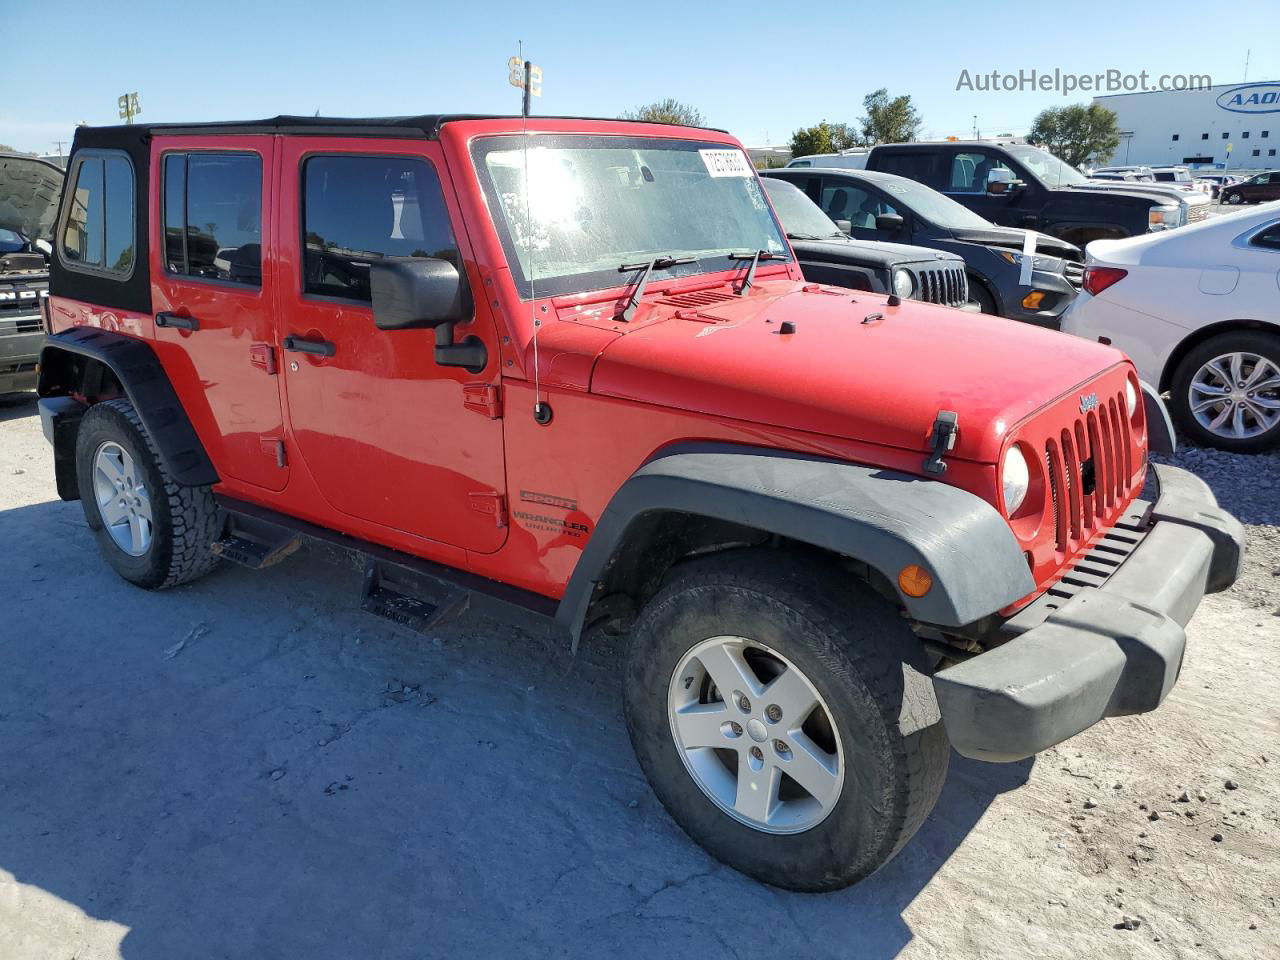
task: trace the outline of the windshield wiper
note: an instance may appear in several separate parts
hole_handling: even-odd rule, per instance
[[[750,260],[750,265],[743,281],[738,291],[738,296],[743,296],[752,285],[759,261],[764,260],[780,259],[782,255],[766,250],[757,250],[750,254],[732,253],[728,255],[730,260]]]
[[[619,272],[631,272],[643,269],[643,273],[635,285],[626,306],[616,315],[615,319],[624,322],[630,322],[640,302],[652,272],[656,270],[664,270],[674,266],[696,262],[694,257],[677,258],[665,255],[656,257],[646,262],[619,265]]]

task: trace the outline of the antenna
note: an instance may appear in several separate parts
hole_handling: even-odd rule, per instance
[[[523,170],[526,213],[525,239],[529,272],[530,316],[532,331],[533,363],[535,398],[533,413],[535,422],[541,425],[550,424],[552,417],[551,406],[542,399],[540,384],[540,369],[538,343],[541,321],[537,316],[534,226],[532,217],[529,172],[529,140],[528,129],[529,103],[531,94],[540,95],[541,72],[531,62],[524,59],[522,41],[518,41],[518,57],[509,61],[511,83],[522,88],[522,122],[521,126]],[[534,69],[538,70],[538,89],[533,89]]]

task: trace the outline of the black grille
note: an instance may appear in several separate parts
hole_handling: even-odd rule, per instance
[[[917,273],[920,285],[919,299],[923,301],[951,306],[962,306],[968,299],[968,286],[963,267],[918,268]]]
[[[1083,282],[1084,266],[1080,263],[1068,261],[1065,265],[1064,275],[1067,280],[1073,287],[1077,289],[1081,288]]]

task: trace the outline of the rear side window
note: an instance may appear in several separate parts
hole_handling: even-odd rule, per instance
[[[461,261],[438,178],[432,166],[422,159],[386,156],[318,156],[307,159],[303,168],[303,193],[304,293],[370,302],[369,263],[383,257],[434,257],[448,260],[461,269]]]
[[[916,151],[899,153],[876,151],[874,169],[898,175],[923,183],[932,185],[933,177],[934,154]]]
[[[1271,249],[1280,250],[1280,224],[1274,224],[1255,235],[1252,241],[1253,245]]]
[[[74,185],[71,189],[59,250],[63,263],[72,268],[126,277],[132,274],[135,257],[134,171],[125,154],[95,151],[81,153],[72,174]]]
[[[261,281],[262,203],[262,162],[258,154],[206,153],[181,153],[165,155],[163,177],[165,252],[166,269],[169,273],[260,287]]]

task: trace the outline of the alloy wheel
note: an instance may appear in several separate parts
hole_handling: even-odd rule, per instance
[[[1188,398],[1190,412],[1204,429],[1219,437],[1237,440],[1256,437],[1275,429],[1280,423],[1280,369],[1270,358],[1249,352],[1233,352],[1216,357],[1199,368],[1191,379]]]
[[[102,521],[116,546],[128,555],[136,557],[144,555],[150,547],[153,536],[153,520],[151,503],[144,480],[131,455],[120,444],[107,440],[98,447],[93,459],[93,483],[96,501]]]
[[[818,825],[833,811],[841,793],[845,773],[842,748],[832,713],[812,682],[789,660],[762,643],[738,636],[718,636],[702,641],[686,653],[671,676],[668,700],[668,717],[673,738],[687,770],[704,794],[729,816],[759,831],[777,834],[801,833]]]

